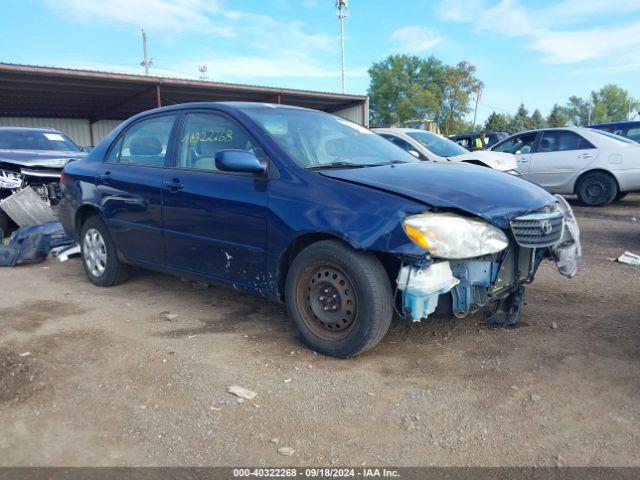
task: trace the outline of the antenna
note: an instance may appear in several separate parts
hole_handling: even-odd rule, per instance
[[[142,28],[141,33],[142,31],[143,51],[143,61],[139,64],[144,67],[145,71],[145,76],[149,76],[149,68],[153,63],[153,59],[149,59],[148,57],[147,50],[147,40],[145,31]]]
[[[209,79],[207,72],[208,68],[206,64],[203,64],[198,67],[199,73],[200,71],[200,75],[199,79],[202,81],[208,81]]]
[[[335,5],[337,11],[336,13],[340,23],[341,54],[341,71],[342,93],[345,93],[345,59],[344,36],[344,19],[350,16],[348,0],[336,0]]]

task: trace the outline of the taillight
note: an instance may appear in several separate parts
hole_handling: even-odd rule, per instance
[[[60,178],[59,183],[62,184],[65,176],[64,170],[63,170],[60,175]]]

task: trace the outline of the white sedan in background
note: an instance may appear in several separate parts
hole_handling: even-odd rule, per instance
[[[581,202],[590,206],[602,206],[624,197],[627,193],[640,190],[640,144],[626,138],[604,131],[589,128],[563,127],[529,131],[516,134],[491,147],[491,151],[514,154],[517,160],[517,167],[522,177],[531,180],[552,193],[565,194],[576,194]]]
[[[426,161],[443,162],[462,162],[479,165],[510,173],[517,174],[517,167],[515,157],[509,153],[501,153],[482,150],[471,152],[454,142],[439,135],[424,130],[407,128],[374,128],[373,131],[418,158]]]

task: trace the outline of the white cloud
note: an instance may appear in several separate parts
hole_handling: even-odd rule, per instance
[[[439,15],[443,20],[470,23],[474,31],[489,32],[511,37],[524,39],[526,48],[542,53],[542,61],[546,63],[565,64],[575,64],[588,61],[616,58],[632,49],[640,49],[640,38],[637,34],[640,24],[639,20],[629,21],[629,14],[640,10],[640,0],[628,0],[613,7],[609,0],[564,0],[547,7],[531,8],[524,6],[517,0],[501,0],[497,2],[488,2],[484,0],[473,0],[473,9],[466,5],[464,9],[457,0],[445,0],[440,4]],[[603,16],[618,17],[616,23],[609,26],[601,26]]]
[[[413,25],[399,28],[390,35],[390,40],[396,43],[396,50],[411,53],[421,53],[430,50],[435,46],[441,43],[444,38],[427,28],[422,26]]]
[[[132,25],[145,28],[151,31],[193,31],[213,33],[222,36],[230,36],[234,33],[228,26],[212,19],[224,19],[234,15],[234,11],[227,11],[221,7],[221,3],[216,0],[108,0],[97,1],[77,0],[45,0],[47,4],[61,15],[79,22],[87,23],[96,21],[113,24]]]
[[[76,0],[45,0],[50,7],[66,18],[85,23],[94,22],[129,29],[142,27],[158,36],[174,34],[196,34],[238,38],[238,47],[245,49],[250,48],[250,53],[242,53],[227,49],[210,50],[203,46],[194,50],[177,65],[173,64],[163,71],[160,67],[162,55],[151,51],[158,62],[152,69],[152,74],[193,78],[197,75],[197,65],[207,64],[212,79],[223,81],[239,81],[251,83],[260,78],[308,78],[338,77],[338,42],[337,33],[330,35],[323,32],[311,32],[302,21],[229,9],[223,0],[105,0],[99,1]],[[140,69],[115,65],[112,71],[138,73]],[[352,74],[361,74],[365,69],[353,69]],[[313,7],[314,1],[308,0],[306,6]]]

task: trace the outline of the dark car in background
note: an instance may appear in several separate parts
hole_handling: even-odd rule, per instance
[[[71,160],[83,159],[87,153],[63,133],[50,128],[0,127],[0,201],[27,186],[31,186],[48,205],[55,206],[59,200],[59,179],[64,165]],[[6,213],[0,209],[0,229],[6,232],[11,222]]]
[[[66,232],[80,242],[85,273],[95,285],[107,287],[126,280],[131,264],[230,287],[286,302],[291,319],[304,342],[316,351],[338,357],[352,357],[372,347],[385,336],[395,311],[403,318],[418,322],[438,310],[463,316],[491,302],[498,306],[490,321],[510,325],[518,319],[525,283],[531,282],[542,259],[554,259],[562,274],[574,276],[581,255],[577,225],[567,202],[515,176],[471,165],[422,162],[364,127],[326,113],[289,106],[253,103],[196,103],[171,106],[142,113],[121,124],[82,161],[68,163],[64,170],[59,216]]]
[[[620,136],[628,138],[636,142],[640,143],[640,121],[622,121],[620,122],[613,122],[594,124],[587,127],[590,128],[606,131]]]
[[[468,132],[450,136],[448,138],[470,151],[481,150],[486,149],[496,144],[510,135],[505,132],[499,132],[489,131],[487,132]],[[484,142],[483,140],[484,147],[479,147],[480,136],[484,133]]]

